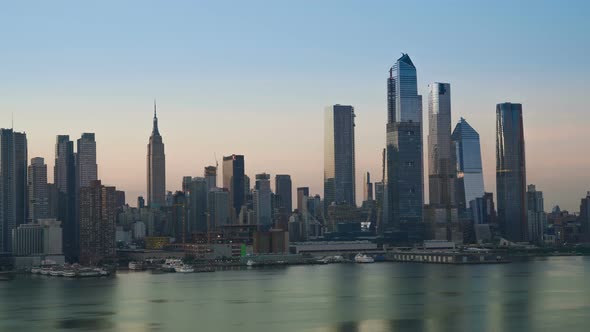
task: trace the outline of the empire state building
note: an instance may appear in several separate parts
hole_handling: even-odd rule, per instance
[[[147,198],[148,206],[153,207],[163,206],[165,203],[165,192],[166,188],[165,173],[165,157],[163,141],[158,129],[158,122],[155,101],[154,104],[154,110],[153,127],[147,148]]]

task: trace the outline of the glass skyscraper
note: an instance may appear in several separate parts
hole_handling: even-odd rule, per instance
[[[496,174],[498,219],[503,236],[510,241],[528,241],[528,236],[526,190],[526,175],[525,150],[522,109],[522,104],[507,103],[497,104],[496,111]]]
[[[484,196],[484,185],[481,153],[479,133],[462,117],[457,124],[451,136],[457,175],[456,186],[456,199],[458,206],[461,211],[465,211],[470,205],[471,201]]]
[[[388,113],[388,119],[386,137],[386,168],[384,176],[384,195],[383,214],[381,231],[391,231],[404,224],[414,224],[423,222],[423,159],[422,150],[423,146],[422,137],[422,96],[417,94],[417,81],[416,68],[408,55],[404,53],[389,70],[389,77],[387,81]]]
[[[58,195],[57,219],[62,221],[63,237],[62,236],[64,254],[68,260],[74,262],[78,260],[79,250],[79,224],[76,217],[76,212],[78,207],[76,197],[76,177],[74,147],[73,141],[69,140],[69,135],[58,135],[56,139],[54,173],[54,182],[57,187]]]
[[[245,163],[243,155],[232,155],[223,157],[223,188],[227,189],[230,193],[229,197],[231,209],[231,216],[232,220],[237,220],[245,200],[246,193],[246,189],[249,189],[249,185],[246,185],[245,176]]]
[[[428,155],[429,167],[429,191],[430,205],[436,207],[449,207],[455,204],[455,186],[456,168],[453,161],[453,156],[451,146],[451,88],[449,83],[438,83],[436,82],[429,84],[429,96],[428,100],[429,110]]]
[[[325,108],[324,153],[324,193],[325,205],[328,206],[333,203],[345,203],[356,207],[355,188],[355,147],[354,120],[355,116],[353,107],[346,105],[334,105]]]

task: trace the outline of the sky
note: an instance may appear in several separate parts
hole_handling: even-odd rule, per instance
[[[424,116],[427,120],[427,85],[433,81],[451,83],[453,126],[462,116],[480,133],[486,191],[495,192],[495,104],[507,101],[523,104],[528,181],[544,192],[546,211],[556,204],[571,211],[578,211],[580,200],[590,188],[590,157],[587,131],[590,126],[587,91],[590,74],[590,3],[586,1],[202,1],[84,1],[0,1],[0,127],[10,127],[14,117],[14,129],[28,133],[29,157],[45,157],[52,182],[55,136],[68,133],[74,141],[84,132],[96,132],[100,180],[127,192],[127,201],[134,206],[138,195],[145,195],[147,143],[151,129],[154,97],[158,103],[159,126],[166,148],[167,190],[180,190],[182,175],[202,176],[204,167],[229,154],[245,154],[246,172],[252,179],[256,173],[291,174],[294,188],[308,185],[312,194],[323,194],[323,109],[330,104],[350,104],[356,108],[356,165],[357,199],[361,200],[363,172],[370,171],[373,179],[380,180],[382,150],[385,144],[386,104],[386,80],[389,68],[403,52],[409,54],[417,68],[419,92],[424,96]]]

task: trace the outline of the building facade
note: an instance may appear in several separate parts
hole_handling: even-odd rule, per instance
[[[325,108],[324,129],[324,201],[327,206],[333,203],[356,206],[355,189],[355,149],[354,120],[355,116],[353,107],[346,105],[335,105]]]
[[[525,147],[523,125],[522,104],[507,103],[497,104],[496,111],[496,169],[497,203],[498,218],[502,234],[507,239],[515,242],[528,241],[527,207],[526,194],[526,176]]]
[[[265,173],[261,173],[256,175],[255,189],[253,193],[254,209],[256,221],[257,225],[265,227],[270,227],[272,223],[271,194],[270,175]]]
[[[165,205],[166,185],[165,157],[164,144],[158,128],[158,121],[155,102],[154,104],[154,114],[152,131],[147,148],[147,204],[151,207],[159,207]]]
[[[81,137],[77,140],[76,161],[77,187],[87,187],[92,181],[96,181],[98,178],[98,173],[95,134],[93,133],[83,133]]]

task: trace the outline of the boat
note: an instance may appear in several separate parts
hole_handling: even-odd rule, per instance
[[[180,273],[192,273],[194,272],[194,268],[190,266],[186,265],[180,265],[175,267],[175,272]]]
[[[39,274],[41,270],[41,268],[39,267],[32,267],[30,271],[33,274]]]
[[[356,263],[374,263],[374,259],[370,256],[363,254],[360,253],[356,255],[354,259]]]
[[[138,270],[136,271],[142,270],[144,269],[144,265],[143,262],[141,262],[131,261],[130,263],[129,261],[128,268],[131,270]]]
[[[257,265],[257,264],[256,262],[252,260],[248,260],[246,264],[246,265],[251,267]]]
[[[95,277],[100,275],[101,274],[97,271],[93,269],[87,268],[83,268],[79,270],[77,274],[78,277]]]
[[[43,268],[40,270],[40,274],[44,275],[48,275],[50,273],[51,269],[49,268]]]
[[[72,270],[67,270],[63,272],[63,276],[65,277],[72,278],[76,277],[76,272]]]
[[[63,270],[58,269],[54,269],[49,272],[50,277],[51,276],[63,276],[64,274]]]

